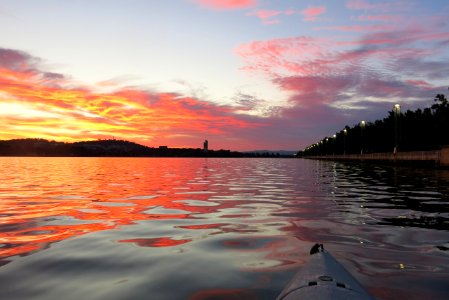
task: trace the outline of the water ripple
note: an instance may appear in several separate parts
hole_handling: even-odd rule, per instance
[[[167,159],[107,158],[0,158],[0,239],[0,298],[23,299],[106,299],[147,299],[149,294],[156,299],[209,299],[215,297],[254,299],[274,299],[293,274],[305,261],[311,244],[320,240],[377,297],[385,299],[419,299],[424,298],[443,299],[447,294],[447,277],[449,273],[449,203],[449,171],[286,159]]]

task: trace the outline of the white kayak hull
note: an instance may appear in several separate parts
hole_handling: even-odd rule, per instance
[[[311,255],[310,259],[301,269],[284,289],[276,300],[320,299],[330,299],[339,300],[358,299],[362,300],[375,299],[367,293],[356,279],[339,263],[333,258],[331,254],[321,248],[320,252]]]

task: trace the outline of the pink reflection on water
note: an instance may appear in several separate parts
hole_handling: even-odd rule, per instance
[[[46,248],[53,243],[92,232],[115,229],[121,226],[136,224],[137,221],[166,220],[174,219],[179,220],[189,218],[193,215],[213,214],[223,209],[235,207],[242,201],[215,203],[208,202],[209,197],[208,170],[203,168],[203,160],[110,158],[1,158],[0,167],[5,174],[0,184],[0,209],[1,213],[0,226],[0,259],[18,255],[25,255]],[[174,245],[177,241],[161,238],[157,241],[153,239],[131,240],[142,246],[170,244]],[[222,223],[202,225],[191,225],[188,229],[221,228]],[[197,205],[187,202],[190,197],[201,204]],[[183,243],[191,240],[185,239]]]
[[[27,263],[52,252],[42,252],[57,242],[96,232],[85,239],[60,244],[63,254],[72,255],[74,250],[65,245],[79,244],[76,255],[96,262],[102,250],[118,257],[125,253],[131,257],[130,261],[143,261],[157,251],[160,267],[153,275],[164,271],[167,277],[160,280],[186,282],[179,266],[206,265],[211,268],[200,268],[188,274],[195,286],[177,298],[209,299],[214,298],[251,298],[253,289],[263,293],[271,280],[299,268],[306,259],[312,242],[321,242],[376,296],[386,299],[401,299],[401,292],[409,299],[422,299],[429,295],[447,295],[447,232],[433,226],[447,220],[446,192],[426,194],[427,186],[433,182],[427,179],[416,193],[408,192],[420,176],[400,176],[394,173],[386,177],[361,168],[359,175],[356,170],[335,164],[293,160],[136,159],[130,158],[0,158],[0,266],[13,256],[40,253],[22,261],[25,275],[29,272]],[[209,284],[204,278],[223,271],[230,276]],[[101,278],[101,272],[87,274],[78,269],[79,278]],[[56,288],[67,278],[59,278],[60,273],[51,277],[56,283],[51,287]],[[94,240],[95,248],[86,250],[83,242]],[[122,276],[123,265],[119,264],[115,276]],[[271,283],[280,289],[282,284],[276,278]],[[35,286],[36,277],[30,275],[31,287]],[[242,288],[241,278],[247,278],[246,289]],[[259,285],[257,277],[268,275]],[[424,178],[443,180],[428,174]],[[447,189],[447,180],[440,184]],[[408,224],[421,227],[403,227]],[[69,271],[77,272],[71,265]],[[429,190],[438,190],[434,185]],[[146,267],[142,272],[148,275]]]

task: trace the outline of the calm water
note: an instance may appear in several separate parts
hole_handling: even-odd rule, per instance
[[[79,158],[0,158],[0,299],[274,299],[282,288],[307,259],[309,249],[314,242],[322,242],[373,295],[380,299],[449,299],[449,170],[400,168],[291,159]]]

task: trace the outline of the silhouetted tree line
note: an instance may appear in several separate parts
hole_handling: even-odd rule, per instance
[[[435,150],[439,149],[444,145],[449,145],[449,104],[445,94],[437,94],[434,99],[433,106],[422,109],[418,109],[414,111],[408,110],[404,113],[394,109],[388,112],[388,116],[381,120],[377,120],[373,122],[359,123],[351,128],[347,126],[341,131],[330,137],[326,137],[320,141],[307,147],[304,151],[298,152],[298,156],[307,155],[332,155],[391,152],[393,152],[397,145],[396,151],[416,151]]]
[[[239,157],[246,156],[242,153],[228,150],[209,150],[206,152],[199,148],[172,148],[164,147],[154,148],[123,140],[106,140],[88,141],[69,143],[50,141],[43,139],[16,139],[12,140],[0,140],[0,156],[49,156],[100,157],[104,156],[111,157]]]

